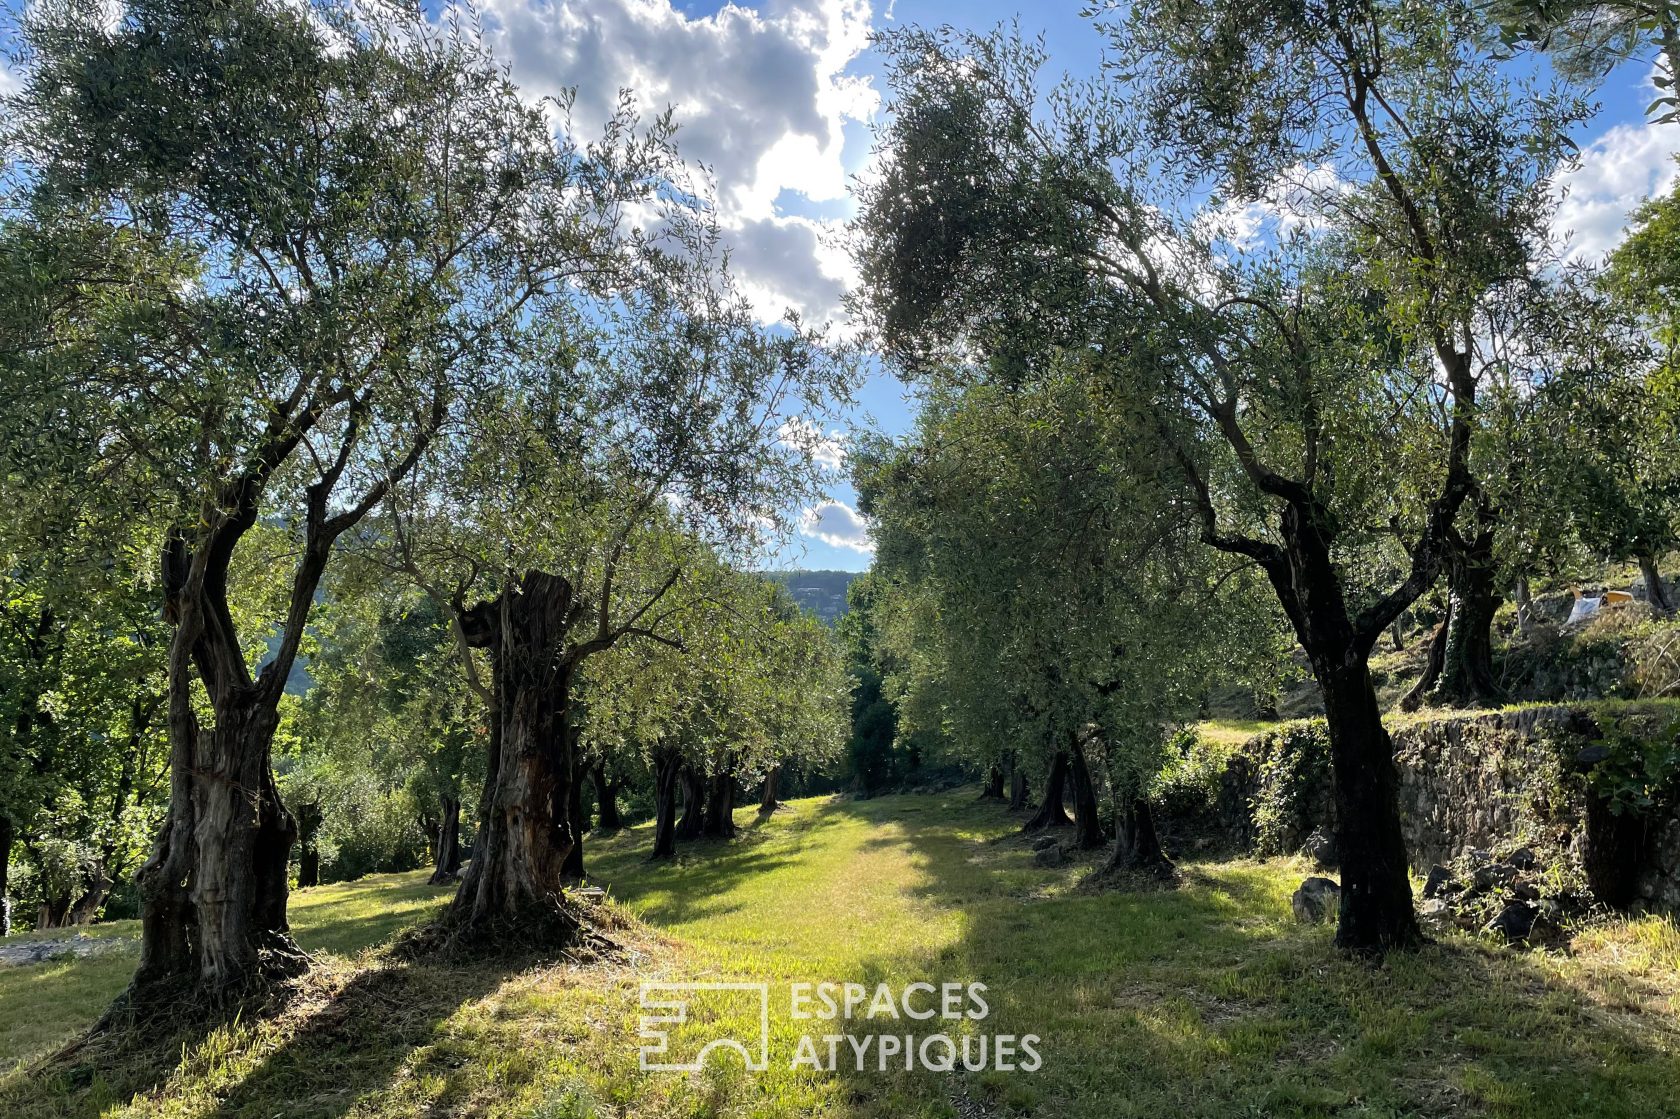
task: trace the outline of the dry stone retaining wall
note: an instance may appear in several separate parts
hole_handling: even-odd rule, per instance
[[[1664,707],[1619,709],[1610,717],[1581,705],[1556,705],[1425,720],[1393,729],[1403,825],[1413,864],[1420,872],[1475,852],[1534,847],[1587,878],[1600,894],[1620,892],[1631,896],[1631,908],[1680,912],[1680,810],[1670,797],[1638,810],[1632,845],[1620,823],[1629,811],[1608,815],[1591,776],[1614,755],[1608,742],[1673,745],[1676,713]],[[1258,736],[1232,757],[1223,778],[1217,816],[1230,841],[1267,854],[1299,850],[1315,828],[1334,829],[1329,770],[1304,746],[1323,725],[1303,722]],[[1616,861],[1611,870],[1632,880],[1619,890],[1599,889],[1607,857]],[[1605,835],[1605,819],[1618,826],[1614,841]]]

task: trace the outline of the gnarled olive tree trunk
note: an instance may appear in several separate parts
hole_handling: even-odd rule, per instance
[[[1636,557],[1646,591],[1647,601],[1657,610],[1665,614],[1673,612],[1673,604],[1661,577],[1657,559],[1654,553],[1645,552]]]
[[[569,780],[568,815],[573,841],[565,859],[563,873],[568,882],[581,882],[585,877],[584,852],[584,837],[589,828],[589,819],[584,797],[584,777],[576,762],[577,752],[575,748],[571,751],[574,767]]]
[[[780,769],[779,765],[772,765],[764,777],[759,812],[763,815],[768,815],[774,812],[780,804],[778,798]]]
[[[703,773],[693,763],[683,763],[680,768],[679,779],[682,796],[682,814],[676,826],[676,838],[682,840],[692,840],[700,837],[704,830],[705,794],[706,781]]]
[[[1501,599],[1496,589],[1497,567],[1491,511],[1479,510],[1480,527],[1474,539],[1456,541],[1449,569],[1449,612],[1445,623],[1434,633],[1424,674],[1401,700],[1402,709],[1413,710],[1427,702],[1448,706],[1477,706],[1497,699],[1501,691],[1494,675],[1492,656],[1492,625]]]
[[[1118,809],[1115,843],[1109,865],[1111,869],[1121,869],[1163,876],[1172,874],[1173,865],[1163,852],[1155,825],[1152,810],[1146,798],[1138,797],[1124,800]]]
[[[461,800],[455,796],[447,796],[442,799],[442,813],[438,825],[434,845],[434,869],[428,881],[431,885],[441,885],[455,881],[459,874],[461,865],[460,834],[460,822]]]
[[[295,813],[298,830],[299,854],[299,866],[297,882],[299,888],[318,886],[320,882],[320,856],[316,837],[323,820],[323,814],[319,804],[311,802],[299,805]]]
[[[579,841],[573,816],[575,748],[569,717],[577,658],[568,638],[585,613],[567,579],[538,571],[528,571],[496,599],[468,610],[460,621],[469,645],[490,650],[496,703],[491,762],[478,839],[451,910],[457,925],[471,932],[502,922],[550,918],[558,913],[567,859]]]
[[[1047,828],[1071,826],[1072,821],[1067,815],[1064,805],[1064,789],[1068,778],[1069,760],[1067,751],[1063,750],[1055,754],[1046,781],[1044,800],[1037,811],[1023,826],[1023,831],[1041,830]]]
[[[1368,666],[1369,652],[1378,632],[1360,632],[1347,605],[1318,512],[1290,505],[1279,521],[1286,545],[1281,555],[1269,554],[1263,565],[1310,663],[1324,703],[1331,751],[1338,849],[1341,853],[1341,889],[1336,944],[1355,952],[1372,955],[1418,943],[1422,938],[1413,907],[1407,853],[1399,817],[1397,772],[1390,738],[1384,726]]]
[[[276,657],[253,683],[227,607],[227,570],[233,547],[255,519],[254,498],[238,505],[239,513],[194,550],[178,532],[166,544],[163,567],[166,617],[174,623],[168,670],[168,724],[171,742],[171,796],[169,812],[148,860],[137,876],[142,898],[142,952],[135,980],[136,995],[155,984],[187,979],[211,993],[235,991],[253,980],[296,973],[310,962],[290,937],[287,913],[289,856],[298,826],[281,801],[271,767],[271,746],[279,720],[278,707],[310,600],[325,568],[330,539],[312,535],[294,575],[291,616]],[[214,722],[209,728],[200,727],[192,700],[192,674],[204,684]]]
[[[1029,806],[1030,790],[1026,774],[1019,764],[1018,760],[1011,758],[1010,790],[1008,810],[1012,812],[1025,810]]]
[[[1105,844],[1105,836],[1100,817],[1100,808],[1082,742],[1075,734],[1071,739],[1069,748],[1070,768],[1075,804],[1075,846],[1081,849],[1094,850]]]
[[[654,860],[673,858],[676,852],[677,827],[676,820],[678,789],[684,765],[680,752],[666,746],[654,754],[655,802],[656,806],[654,842],[650,857]]]
[[[606,765],[598,762],[593,768],[592,773],[597,795],[598,806],[597,827],[603,831],[612,831],[621,829],[623,825],[617,802],[618,791],[623,782],[609,775]]]
[[[732,766],[724,762],[719,762],[707,783],[708,789],[703,820],[703,833],[707,838],[732,839],[736,833],[733,815],[736,782]]]

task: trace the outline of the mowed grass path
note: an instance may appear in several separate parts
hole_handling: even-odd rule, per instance
[[[646,865],[647,828],[590,841],[589,864],[620,906],[649,924],[620,932],[630,952],[620,961],[515,967],[403,965],[384,960],[377,946],[446,897],[413,874],[299,893],[293,906],[300,939],[323,963],[280,1017],[182,1030],[162,1064],[126,1052],[85,1054],[81,1065],[49,1077],[15,1072],[0,1084],[0,1115],[275,1117],[517,1116],[526,1119],[815,1115],[874,1117],[1025,1115],[1056,1117],[1311,1115],[1680,1115],[1680,935],[1664,920],[1617,923],[1578,938],[1573,956],[1515,952],[1459,937],[1375,968],[1337,955],[1326,928],[1301,928],[1289,917],[1288,894],[1306,870],[1292,861],[1186,864],[1180,889],[1122,893],[1087,890],[1088,866],[1036,869],[1009,816],[963,789],[948,795],[802,801],[764,821],[743,810],[738,841],[692,845],[676,865]],[[1037,1073],[881,1071],[872,1050],[861,1073],[844,1045],[836,1072],[790,1068],[800,1035],[836,1032],[834,1024],[789,1017],[788,982],[984,982],[990,1015],[961,1025],[856,1019],[842,1029],[855,1035],[949,1032],[1040,1035]],[[770,1068],[752,1075],[726,1057],[699,1074],[641,1073],[637,1064],[640,980],[768,982],[771,992]],[[64,1039],[121,987],[134,958],[126,955],[0,972],[0,1042],[12,1060]],[[729,994],[694,1006],[694,1021],[673,1033],[673,1050],[689,1054],[711,1036],[756,1036],[757,1007]]]

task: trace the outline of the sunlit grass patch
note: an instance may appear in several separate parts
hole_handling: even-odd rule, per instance
[[[617,1119],[832,1116],[850,1119],[1028,1115],[1048,1117],[1315,1115],[1673,1115],[1680,1089],[1676,988],[1680,941],[1672,923],[1651,918],[1610,923],[1581,933],[1568,956],[1512,951],[1459,936],[1376,967],[1337,954],[1328,927],[1296,925],[1287,898],[1308,868],[1297,859],[1185,862],[1178,889],[1111,893],[1080,888],[1098,855],[1053,870],[1033,866],[1017,820],[965,789],[939,796],[803,800],[763,821],[743,810],[739,841],[690,845],[676,865],[648,864],[649,830],[636,827],[587,844],[591,871],[647,929],[626,931],[626,955],[608,963],[486,967],[406,965],[349,953],[435,908],[442,893],[401,875],[299,893],[293,907],[302,940],[334,948],[304,996],[274,1020],[240,1022],[192,1039],[138,1097],[115,1068],[53,1094],[14,1075],[0,1098],[0,1115],[398,1119],[416,1115]],[[641,981],[762,980],[770,988],[770,1068],[749,1075],[732,1056],[701,1073],[642,1073],[638,1063]],[[802,1035],[844,1029],[859,1034],[1039,1035],[1040,1072],[938,1073],[842,1063],[835,1071],[790,1067]],[[985,983],[989,1014],[981,1021],[812,1023],[789,1015],[788,984],[826,981],[902,987],[915,981]],[[690,1050],[714,1036],[753,1036],[758,1024],[753,1004],[724,1002],[698,1011],[672,1038]],[[84,963],[40,980],[39,999],[80,975]]]

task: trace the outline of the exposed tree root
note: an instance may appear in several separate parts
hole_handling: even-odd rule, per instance
[[[620,962],[627,956],[619,934],[631,928],[635,921],[615,905],[570,891],[550,899],[547,905],[523,907],[518,913],[469,919],[452,907],[433,921],[403,932],[392,945],[391,956],[399,960],[447,962],[492,959],[565,959],[573,963]]]
[[[1082,878],[1076,888],[1081,893],[1135,893],[1177,889],[1185,883],[1185,877],[1171,861],[1163,858],[1136,865],[1118,865],[1111,860]]]

